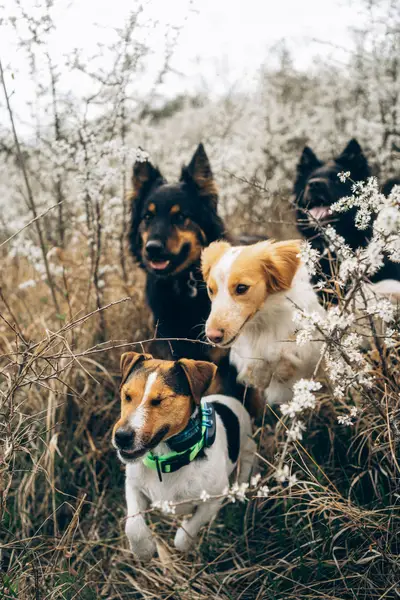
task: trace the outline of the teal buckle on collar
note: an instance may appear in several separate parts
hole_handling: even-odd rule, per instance
[[[207,403],[203,398],[200,405],[201,417],[201,436],[198,441],[185,450],[181,451],[173,451],[165,455],[157,456],[150,452],[143,457],[143,464],[150,469],[157,471],[160,481],[162,481],[162,473],[170,473],[175,472],[182,467],[187,465],[194,460],[203,448],[209,447],[214,443],[216,435],[216,428],[215,411],[212,403]]]

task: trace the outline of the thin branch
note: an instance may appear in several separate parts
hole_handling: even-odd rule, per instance
[[[17,236],[23,231],[38,220],[49,213],[52,210],[57,207],[62,203],[60,202],[58,203],[53,205],[40,214],[36,217],[30,221],[23,227],[13,234],[8,238],[0,244],[0,248],[9,242]]]

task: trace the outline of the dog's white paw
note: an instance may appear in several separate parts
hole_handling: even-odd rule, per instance
[[[130,547],[135,556],[143,562],[149,562],[154,555],[156,551],[156,544],[152,537],[148,538],[144,538],[138,539],[128,538]]]
[[[154,555],[156,551],[156,544],[152,536],[150,531],[147,527],[144,531],[140,532],[134,522],[128,521],[125,530],[132,552],[142,561],[149,561]]]
[[[174,544],[177,550],[184,553],[188,552],[196,543],[196,539],[188,534],[182,526],[177,530],[174,541]]]

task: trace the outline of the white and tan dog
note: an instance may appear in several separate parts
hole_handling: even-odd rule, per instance
[[[184,359],[176,361],[156,360],[151,355],[128,352],[121,356],[121,416],[113,429],[113,444],[117,449],[120,460],[126,464],[126,491],[127,511],[126,532],[132,551],[142,560],[149,560],[156,551],[155,539],[146,523],[145,514],[152,504],[178,503],[177,514],[189,512],[195,508],[194,515],[184,521],[177,531],[174,542],[178,550],[187,551],[195,544],[200,529],[215,517],[222,503],[221,494],[229,485],[229,477],[238,464],[238,483],[248,482],[253,464],[256,446],[252,438],[250,417],[240,402],[234,398],[217,394],[203,397],[215,376],[216,366],[209,362]]]
[[[238,379],[260,389],[266,390],[266,397],[269,403],[280,403],[289,401],[292,396],[292,386],[298,379],[311,377],[320,356],[321,342],[314,340],[304,346],[297,346],[295,339],[296,328],[293,318],[295,311],[301,309],[311,312],[324,313],[310,282],[306,270],[299,257],[301,240],[283,242],[263,241],[250,246],[233,247],[225,241],[214,242],[202,252],[202,270],[212,304],[211,312],[206,324],[206,336],[213,343],[224,348],[231,347],[231,361],[238,369]]]

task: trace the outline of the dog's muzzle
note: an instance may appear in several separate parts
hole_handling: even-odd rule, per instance
[[[167,253],[163,243],[159,240],[155,239],[147,241],[145,248],[145,254],[148,261],[152,269],[159,271],[162,271],[168,267],[171,261],[167,257]]]
[[[135,437],[135,433],[133,429],[128,429],[118,428],[114,435],[114,438],[116,447],[120,450],[127,450],[132,449],[134,442]]]

